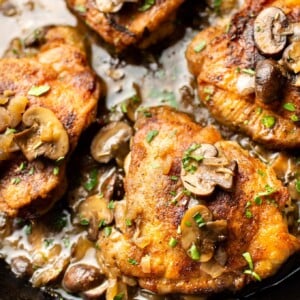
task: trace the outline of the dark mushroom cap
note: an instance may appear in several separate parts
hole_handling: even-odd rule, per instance
[[[265,60],[259,61],[256,67],[255,78],[255,87],[256,97],[260,99],[263,102],[267,104],[279,99],[280,99],[286,79],[282,71],[282,67],[275,61],[271,59],[267,59]]]
[[[280,53],[284,48],[286,44],[287,39],[286,35],[281,34],[282,29],[288,26],[288,21],[286,16],[282,10],[276,7],[268,7],[260,12],[256,18],[254,24],[254,38],[256,45],[260,52],[266,55],[275,55]]]

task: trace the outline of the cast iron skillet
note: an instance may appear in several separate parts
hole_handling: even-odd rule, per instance
[[[279,271],[276,275],[271,278],[265,280],[261,283],[251,285],[239,293],[235,295],[227,293],[208,298],[211,300],[300,300],[300,254],[297,254],[289,259]],[[10,272],[8,266],[2,261],[0,261],[0,300],[61,300],[66,299],[48,288],[41,290],[31,287],[28,282],[14,276],[12,272]]]

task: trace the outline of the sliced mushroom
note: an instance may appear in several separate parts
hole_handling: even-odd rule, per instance
[[[215,245],[217,241],[222,241],[226,238],[227,230],[227,220],[219,220],[213,221],[213,216],[209,209],[204,205],[197,205],[188,209],[185,213],[181,221],[180,227],[182,236],[181,237],[181,244],[183,248],[187,253],[187,254],[193,258],[192,254],[190,252],[191,247],[195,246],[199,254],[198,262],[207,262],[213,257],[215,249]]]
[[[64,276],[63,281],[63,285],[66,290],[73,293],[76,293],[89,290],[98,286],[101,284],[104,278],[99,269],[94,266],[81,263],[72,266],[68,268]]]
[[[229,162],[226,158],[222,157],[215,157],[218,153],[217,148],[212,145],[206,144],[202,144],[200,148],[197,149],[191,153],[187,157],[186,153],[183,159],[181,173],[181,179],[185,188],[197,195],[206,196],[211,194],[214,191],[216,184],[225,189],[229,189],[232,187],[233,181],[234,170],[236,166],[236,162]],[[193,167],[193,171],[190,171],[190,165],[194,166]]]
[[[106,126],[100,129],[100,130],[94,138],[91,145],[91,154],[95,160],[101,163],[108,163],[111,159],[115,157],[118,161],[123,162],[125,158],[129,151],[129,141],[132,136],[133,132],[132,128],[126,123],[121,121],[119,122],[113,122]]]
[[[78,212],[81,220],[80,221],[84,220],[88,222],[89,228],[89,238],[92,240],[96,240],[97,238],[100,224],[106,225],[110,224],[113,220],[114,216],[113,215],[113,210],[108,208],[108,204],[109,204],[108,200],[103,197],[99,195],[93,195],[82,201],[79,207]]]
[[[276,55],[280,53],[284,48],[286,44],[287,40],[287,36],[281,33],[284,28],[288,27],[288,21],[286,16],[282,10],[276,7],[268,7],[260,12],[256,18],[254,24],[254,38],[256,45],[261,52],[266,55]]]
[[[62,124],[51,110],[41,107],[30,107],[24,114],[22,120],[25,126],[31,127],[19,133],[15,134],[15,140],[21,149],[26,158],[30,161],[42,155],[53,160],[63,157],[69,152],[69,140],[68,135]]]
[[[263,102],[267,104],[272,102],[281,98],[282,93],[284,89],[283,89],[286,79],[283,74],[281,66],[275,61],[270,59],[266,59],[258,62],[256,67],[255,78],[255,87],[256,97],[263,101]]]
[[[285,64],[285,65],[288,69],[296,74],[300,72],[300,41],[296,42],[294,42],[288,46],[285,50],[283,54],[283,60]]]
[[[137,0],[96,0],[95,3],[98,10],[105,13],[114,13],[119,11],[122,7],[125,2],[131,2],[135,3],[139,1]]]

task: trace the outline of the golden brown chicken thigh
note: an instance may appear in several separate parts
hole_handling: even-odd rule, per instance
[[[300,130],[299,126],[300,114],[300,106],[299,71],[296,66],[299,62],[299,28],[300,14],[299,1],[292,0],[286,1],[252,1],[248,0],[240,11],[233,16],[230,23],[223,27],[210,27],[199,33],[189,45],[186,54],[191,72],[197,77],[198,88],[200,97],[211,113],[219,122],[245,133],[255,140],[270,148],[281,149],[299,148],[300,144]]]
[[[0,142],[1,146],[0,155],[0,211],[13,215],[17,214],[19,210],[33,203],[32,210],[46,208],[55,200],[59,199],[66,189],[65,166],[69,155],[76,146],[81,133],[94,119],[100,91],[100,87],[96,77],[88,65],[83,39],[76,30],[70,27],[48,27],[36,31],[34,39],[27,39],[27,43],[34,47],[27,54],[17,50],[18,41],[14,41],[11,48],[6,57],[0,60],[0,73],[1,115]]]
[[[289,233],[283,210],[284,206],[289,204],[290,198],[287,190],[277,178],[273,170],[251,156],[236,143],[222,140],[217,130],[212,127],[202,128],[185,115],[167,108],[151,108],[151,116],[139,118],[136,125],[137,130],[131,145],[131,153],[127,161],[127,172],[125,182],[125,203],[124,214],[116,214],[116,228],[109,234],[104,231],[98,241],[99,250],[105,266],[108,277],[125,275],[136,277],[140,286],[158,293],[213,293],[226,289],[237,290],[252,280],[261,280],[275,273],[288,257],[299,249],[299,241]]]
[[[169,34],[175,29],[175,15],[178,8],[185,0],[172,0],[156,1],[148,0],[142,1],[138,0],[134,1],[88,0],[67,0],[68,6],[107,42],[115,46],[116,49],[120,51],[131,45],[136,45],[142,48],[148,47]]]

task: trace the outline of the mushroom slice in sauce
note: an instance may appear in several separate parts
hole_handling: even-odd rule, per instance
[[[63,282],[63,286],[66,290],[70,292],[75,293],[86,291],[94,288],[98,286],[103,282],[104,278],[103,274],[101,274],[100,269],[94,266],[82,263],[79,263],[69,267],[64,275]]]
[[[255,74],[255,87],[256,97],[258,98],[263,102],[267,104],[279,99],[281,97],[286,79],[283,73],[282,67],[274,60],[270,59],[266,59],[258,62],[256,67]]]
[[[100,130],[94,138],[91,145],[91,154],[95,160],[101,163],[108,163],[111,159],[115,157],[117,161],[124,161],[125,158],[129,151],[129,141],[132,136],[133,132],[132,128],[128,124],[124,122],[118,121],[120,122],[113,122],[106,126],[100,129]]]
[[[288,46],[285,50],[283,54],[283,60],[285,65],[288,69],[296,74],[300,72],[300,41],[296,42],[294,42]]]
[[[268,7],[260,12],[256,18],[254,24],[254,37],[256,45],[261,52],[266,55],[275,55],[281,52],[284,48],[286,44],[287,40],[286,35],[280,33],[284,28],[288,26],[288,21],[286,16],[282,10],[276,7]]]
[[[200,262],[206,262],[212,259],[215,249],[215,242],[221,241],[225,239],[227,232],[227,220],[219,220],[213,221],[213,217],[210,211],[207,206],[200,204],[188,209],[185,213],[181,221],[180,227],[181,229],[181,244],[183,248],[191,258]],[[191,252],[192,247],[196,250],[199,255],[200,256],[196,259]]]
[[[22,120],[25,126],[31,127],[19,133],[15,134],[15,140],[18,145],[27,159],[31,161],[42,155],[50,159],[55,160],[65,156],[69,150],[69,138],[67,133],[62,124],[51,110],[41,107],[30,107],[24,114]]]
[[[187,150],[183,159],[181,173],[181,179],[185,188],[196,195],[205,196],[209,195],[214,191],[216,184],[225,189],[232,188],[234,171],[236,164],[234,161],[230,162],[224,157],[217,157],[218,151],[215,146],[208,144],[202,144],[199,148],[192,152]]]

